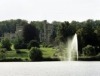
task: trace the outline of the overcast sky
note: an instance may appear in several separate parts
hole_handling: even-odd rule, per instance
[[[81,21],[89,19],[100,19],[100,0],[0,0],[0,21],[4,20],[15,19],[25,19],[29,21],[40,20],[40,21],[43,20],[48,20],[50,22],[54,20],[59,21],[73,21],[71,20]]]

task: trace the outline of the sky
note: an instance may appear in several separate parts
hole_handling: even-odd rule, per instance
[[[100,18],[100,0],[0,0],[0,21],[12,19],[24,19],[30,21],[35,21],[40,20],[38,21],[47,20],[48,22],[57,21],[73,21],[71,20],[79,21],[83,21],[89,19],[99,20]]]

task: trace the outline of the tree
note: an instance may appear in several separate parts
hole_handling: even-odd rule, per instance
[[[84,46],[89,45],[87,44],[95,46],[97,45],[97,37],[95,32],[94,31],[94,27],[93,29],[94,25],[92,24],[94,24],[92,20],[87,20],[85,23],[84,27],[83,25],[83,30],[82,34],[85,44],[84,42]]]
[[[8,51],[11,50],[11,45],[10,40],[6,38],[7,39],[3,39],[1,42],[2,46],[2,48],[6,48]]]
[[[60,36],[59,31],[61,30],[59,30],[61,26],[61,22],[53,21],[52,23],[53,27],[53,31],[51,35],[51,39],[50,37],[51,41],[49,41],[55,45],[58,45],[60,41]]]
[[[54,28],[53,31],[50,37],[50,43],[53,44],[53,41],[54,43],[56,36],[56,32]]]
[[[16,26],[23,26],[29,23],[25,20],[18,19],[16,20],[10,19],[12,20],[1,21],[0,24],[0,32],[3,36],[3,33],[7,32],[14,33],[16,30]]]
[[[97,47],[100,51],[100,20],[96,20],[95,23],[96,24],[95,27],[95,31],[93,32],[95,32],[97,36],[97,41],[98,39],[97,43]]]
[[[66,42],[67,38],[70,36],[74,35],[75,33],[75,28],[74,30],[73,26],[71,26],[69,22],[65,22],[60,25],[62,26],[59,26],[58,31],[58,37],[62,42]]]
[[[82,49],[84,46],[84,42],[82,34],[83,32],[83,28],[81,28],[76,31],[78,40],[78,50],[80,56],[82,53]]]
[[[13,43],[14,43],[14,48],[17,49],[26,49],[27,47],[26,42],[25,44],[22,38],[16,38]]]
[[[43,22],[37,21],[31,21],[31,23],[30,24],[34,26],[39,30],[43,30],[43,28],[44,22],[42,21]]]
[[[70,24],[73,28],[74,26],[75,31],[76,30],[80,29],[82,24],[80,22],[76,21],[72,21]]]
[[[96,53],[94,47],[90,45],[88,45],[82,49],[83,53],[83,55],[89,56],[96,55]]]
[[[6,49],[0,49],[0,60],[6,59]]]
[[[29,56],[32,62],[33,61],[41,61],[42,59],[42,53],[40,49],[35,47],[32,47],[30,51]]]
[[[23,29],[23,35],[24,41],[25,43],[29,43],[31,40],[35,40],[39,41],[39,33],[37,28],[36,30],[36,27],[30,24],[26,25],[25,25]]]
[[[35,40],[31,40],[28,45],[28,49],[31,49],[31,47],[38,47],[39,49],[40,45],[39,47],[39,42],[38,42]]]

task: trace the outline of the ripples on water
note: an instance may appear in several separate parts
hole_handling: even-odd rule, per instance
[[[10,63],[4,62],[2,63],[1,61],[0,66],[0,76],[100,76],[100,62],[86,62],[72,61],[68,62],[64,61],[65,62],[61,62],[57,61],[59,62],[8,62]]]

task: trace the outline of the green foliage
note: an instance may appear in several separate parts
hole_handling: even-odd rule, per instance
[[[97,41],[98,39],[97,44],[97,46],[98,44],[100,48],[100,20],[96,20],[95,22],[96,26],[94,30],[94,32],[95,32],[97,36]]]
[[[29,56],[32,62],[33,61],[42,61],[42,52],[39,48],[33,47],[32,47],[30,51]]]
[[[41,49],[43,54],[43,58],[48,58],[49,56],[49,58],[53,57],[53,56],[56,51],[57,50],[52,48],[46,47],[41,47],[43,48],[39,48]]]
[[[89,45],[88,45],[82,49],[83,53],[83,55],[89,56],[96,55],[95,48],[93,46]]]
[[[58,29],[58,35],[57,35],[60,40],[60,41],[65,42],[66,42],[66,41],[68,37],[73,35],[74,33],[75,35],[75,29],[71,26],[69,22],[65,22],[61,24]]]
[[[82,35],[84,42],[84,46],[89,45],[91,45],[96,46],[98,41],[97,42],[97,37],[95,33],[94,32],[94,26],[95,26],[93,21],[91,20],[87,20],[84,24],[83,28]]]
[[[6,54],[6,58],[20,58],[25,59],[29,59],[29,55],[28,57],[29,51],[26,49],[16,49],[16,51],[7,51]],[[17,52],[18,50],[18,54]]]
[[[29,43],[31,40],[35,40],[39,41],[39,33],[37,28],[36,30],[36,27],[30,24],[26,25],[25,25],[23,29],[23,35],[24,41],[25,43]]]
[[[45,24],[41,21],[31,21],[31,23],[29,23],[37,28],[37,29],[42,30],[43,30],[43,24]]]
[[[22,52],[18,49],[16,49],[16,53],[18,54],[22,54]]]
[[[31,49],[31,47],[38,47],[39,48],[40,47],[38,42],[35,40],[31,40],[28,45],[28,49]]]
[[[19,62],[20,57],[23,61],[31,61],[29,56],[30,52],[30,51],[27,50],[29,49],[16,49],[16,52],[15,50],[11,51],[6,51],[5,56],[7,58],[2,60],[5,61],[18,61],[16,60],[17,58]],[[55,60],[53,57],[53,56],[56,50],[52,48],[49,48],[43,47],[41,48],[40,49],[42,53],[42,57],[43,57],[40,61],[43,59],[43,61],[45,60],[52,60],[50,61]],[[1,56],[1,55],[0,54],[0,56]],[[48,59],[48,58],[49,58],[50,59]]]
[[[11,50],[11,45],[10,40],[6,38],[5,40],[4,38],[1,42],[2,48],[6,48],[8,51]]]
[[[22,38],[16,38],[14,41],[14,45],[15,49],[23,49],[27,48],[26,42],[25,44]]]
[[[53,25],[53,29],[51,30],[53,30],[50,38],[50,44],[51,44],[55,46],[59,45],[60,42],[66,42],[67,38],[75,33],[77,33],[78,37],[78,45],[79,47],[78,48],[80,56],[82,53],[82,48],[88,45],[91,45],[95,47],[96,48],[100,49],[100,20],[95,20],[95,21],[90,19],[82,22],[74,21],[73,21],[69,23],[68,21],[62,22],[55,21],[51,23],[46,22],[48,23],[46,24],[50,24]],[[15,39],[15,42],[13,43],[16,49],[27,48],[27,43],[28,43],[32,40],[37,40],[39,43],[39,32],[43,31],[44,26],[43,26],[45,21],[31,21],[30,25],[26,20],[16,19],[18,20],[12,20],[0,21],[0,37],[2,36],[3,38],[4,33],[8,32],[11,33],[15,33],[16,29],[16,26],[24,26],[23,37],[23,39]],[[44,44],[45,47],[48,47],[49,44]],[[1,48],[3,47],[5,48],[3,45]],[[98,53],[100,53],[99,50]],[[9,47],[8,49],[10,50]],[[2,40],[1,42],[3,42]],[[2,43],[1,44],[2,46]]]
[[[77,33],[78,39],[78,46],[79,54],[82,54],[82,49],[84,46],[84,42],[82,34],[83,32],[83,28],[79,28],[81,29],[78,29],[76,33]]]
[[[6,58],[6,49],[2,49],[4,48],[0,49],[0,60],[2,60]]]
[[[28,24],[26,20],[16,19],[18,20],[14,20],[10,19],[12,20],[1,21],[0,24],[0,36],[1,36],[6,32],[13,32],[13,34],[16,30],[16,26],[23,26],[27,24]]]
[[[7,59],[0,60],[0,62],[20,62],[24,60],[21,58],[5,58]]]
[[[50,43],[53,43],[54,42],[56,37],[56,32],[54,28],[53,31],[50,37]]]
[[[48,43],[47,45],[44,41],[44,43],[42,43],[43,48],[44,47],[48,47]]]

